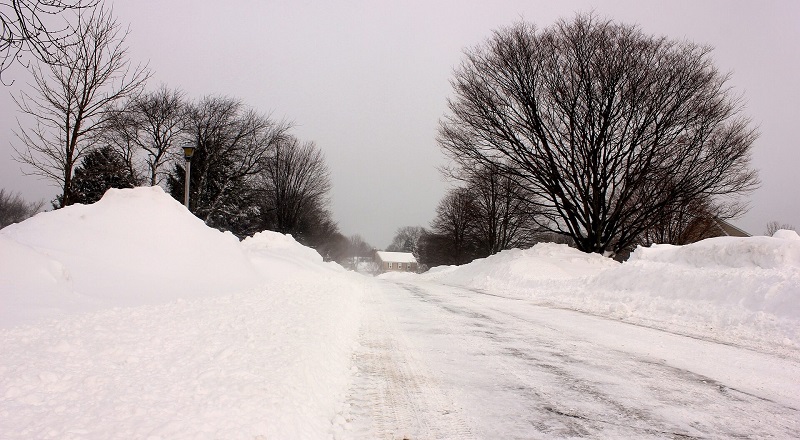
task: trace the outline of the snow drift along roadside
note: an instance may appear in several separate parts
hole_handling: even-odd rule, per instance
[[[594,301],[607,302],[607,312],[617,317],[651,323],[730,342],[744,344],[755,348],[781,351],[785,348],[794,356],[799,355],[800,343],[800,238],[794,231],[781,231],[773,237],[716,237],[685,246],[656,245],[636,250],[629,261],[612,270],[604,272],[589,281],[598,288]]]
[[[241,243],[242,248],[250,261],[261,276],[274,282],[280,280],[290,279],[296,277],[298,273],[312,273],[323,274],[331,272],[345,272],[344,268],[333,262],[323,262],[323,258],[314,249],[303,246],[296,242],[292,236],[269,231],[263,231],[246,238]]]
[[[235,236],[209,228],[159,187],[109,190],[99,202],[89,205],[74,205],[50,212],[41,213],[28,220],[0,229],[0,327],[30,322],[39,318],[55,317],[70,313],[113,307],[161,303],[176,299],[231,293],[253,288],[263,282]]]
[[[338,409],[350,381],[350,364],[360,320],[360,298],[367,280],[346,274],[311,277],[241,293],[129,308],[117,308],[75,315],[56,321],[0,331],[0,412],[3,422],[0,438],[9,439],[133,439],[178,439],[331,438]]]
[[[462,266],[435,267],[423,275],[424,279],[433,280],[448,283],[466,285],[477,288],[494,288],[498,287],[517,288],[528,286],[538,286],[541,281],[552,280],[564,280],[590,276],[618,265],[615,261],[597,254],[587,254],[561,244],[547,243],[540,243],[529,249],[523,250],[517,249],[505,250],[487,258],[479,259]]]
[[[528,250],[511,250],[458,267],[434,268],[420,278],[485,290],[491,293],[528,299],[540,304],[573,309],[684,333],[800,357],[800,238],[792,231],[780,231],[775,237],[715,238],[684,246],[656,245],[646,248],[638,248],[627,262],[620,264],[594,254],[588,255],[564,245],[541,243]]]
[[[0,231],[0,328],[0,381],[1,438],[7,439],[143,438],[180,439],[329,438],[340,427],[337,415],[351,377],[351,357],[357,342],[364,289],[371,280],[345,272],[288,236],[266,231],[240,243],[236,238],[207,227],[157,187],[110,191],[96,205],[77,205],[46,213]]]

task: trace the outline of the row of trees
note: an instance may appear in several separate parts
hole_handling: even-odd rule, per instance
[[[42,209],[44,202],[29,202],[23,199],[19,193],[15,193],[0,189],[0,229],[11,224],[20,222],[34,215]]]
[[[563,237],[583,251],[619,254],[637,244],[656,242],[684,243],[698,238],[709,218],[733,218],[745,210],[736,197],[758,187],[757,173],[750,168],[750,153],[757,134],[742,112],[741,100],[730,92],[728,77],[714,67],[708,47],[644,35],[637,27],[599,20],[593,15],[581,15],[542,30],[523,22],[496,32],[486,43],[469,51],[452,81],[455,94],[439,130],[439,143],[455,164],[446,172],[462,183],[442,200],[430,233],[417,234],[415,250],[455,262],[530,243],[541,232]],[[197,146],[191,210],[211,225],[243,235],[260,228],[292,232],[307,243],[338,234],[325,204],[330,183],[322,156],[313,144],[300,142],[288,133],[289,127],[228,98],[209,97],[188,104],[177,90],[140,94],[149,75],[146,65],[132,66],[125,57],[125,31],[99,3],[46,2],[56,12],[79,11],[77,24],[51,35],[39,19],[39,2],[12,0],[14,15],[0,14],[4,30],[0,50],[7,56],[25,49],[45,63],[32,67],[35,93],[19,95],[18,108],[36,119],[36,127],[19,129],[17,159],[63,187],[57,206],[93,199],[105,185],[165,184],[179,198],[184,169],[174,156],[175,143],[190,142]]]
[[[144,185],[163,185],[178,201],[183,199],[185,176],[181,147],[186,144],[194,145],[195,152],[192,160],[190,210],[210,226],[229,231],[241,237],[263,230],[273,230],[294,235],[300,242],[320,248],[327,246],[329,255],[347,239],[340,234],[328,208],[331,182],[324,156],[314,143],[301,141],[290,133],[291,125],[250,108],[238,99],[214,96],[189,101],[181,91],[162,86],[154,91],[143,91],[150,74],[146,65],[133,65],[127,60],[126,31],[101,3],[90,8],[76,7],[79,12],[74,30],[59,39],[60,44],[47,47],[58,53],[56,58],[32,66],[33,88],[15,98],[19,109],[33,120],[33,126],[20,125],[17,131],[16,159],[29,167],[32,173],[58,184],[62,190],[54,202],[54,208],[97,201],[108,188],[123,188]]]

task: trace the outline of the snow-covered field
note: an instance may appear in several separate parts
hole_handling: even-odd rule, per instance
[[[559,388],[559,378],[541,376],[539,395],[565,393],[572,407],[547,402],[534,425],[509,434],[545,438],[591,433],[605,438],[643,433],[653,436],[759,433],[759,420],[714,422],[721,414],[748,414],[751,402],[770,402],[758,411],[779,427],[761,433],[770,437],[800,430],[785,414],[798,414],[800,380],[790,378],[800,362],[800,236],[785,230],[774,237],[718,238],[683,247],[661,245],[639,250],[624,264],[549,243],[526,250],[512,250],[460,267],[436,268],[423,275],[386,275],[375,279],[348,272],[286,236],[265,231],[243,241],[205,226],[157,187],[110,191],[99,203],[44,213],[0,232],[0,438],[162,439],[183,438],[393,438],[392,420],[428,424],[410,432],[457,438],[484,438],[491,433],[474,422],[500,423],[499,409],[513,415],[517,397],[538,406],[535,399],[496,389],[489,379],[473,376],[494,366],[458,367],[464,360],[500,359],[512,375],[525,376],[532,365],[512,365],[507,353],[548,353],[557,349],[531,345],[530,338],[550,338],[524,323],[556,318],[562,346],[605,347],[613,356],[585,351],[572,353],[592,376],[597,363],[624,364],[622,348],[633,356],[655,356],[659,365],[711,378],[741,394],[729,399],[736,408],[715,410],[700,422],[689,424],[690,412],[672,408],[669,399],[689,391],[700,409],[710,402],[696,388],[671,388],[651,377],[643,387],[666,388],[647,401],[648,393],[631,385],[590,385],[612,395],[590,403],[580,404],[581,394]],[[631,391],[638,403],[622,401],[621,405],[670,412],[668,417],[643,418],[623,430],[615,413],[613,426],[570,413],[583,405],[589,413]],[[738,365],[717,369],[712,358],[679,352],[689,340],[701,340],[704,353],[726,353]],[[510,339],[477,341],[466,325],[507,333]],[[412,396],[426,401],[429,413],[397,408]],[[479,358],[453,354],[452,343],[483,351]],[[506,398],[486,415],[468,405]],[[547,417],[586,424],[574,432]],[[644,419],[665,425],[661,431],[647,428]],[[563,350],[546,359],[548,364],[565,357]],[[580,342],[600,331],[607,333],[596,341]],[[560,308],[596,316],[594,321]],[[421,336],[399,336],[411,328]],[[619,322],[635,324],[620,331]]]

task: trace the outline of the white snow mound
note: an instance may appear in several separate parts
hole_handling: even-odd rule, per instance
[[[772,237],[749,237],[745,238],[731,237],[719,237],[707,239],[686,246],[658,245],[637,248],[632,255],[628,262],[657,262],[684,265],[696,268],[764,268],[800,267],[800,239],[796,232],[784,230]]]
[[[786,238],[764,237],[718,237],[683,246],[659,245],[637,248],[628,262],[616,269],[599,275],[594,281],[605,289],[640,293],[636,301],[642,301],[641,294],[666,299],[684,301],[683,307],[692,304],[699,309],[692,314],[703,315],[709,319],[739,324],[743,321],[754,321],[765,317],[757,314],[764,313],[800,324],[800,240],[794,238],[796,233],[778,235]]]
[[[89,205],[76,204],[56,211],[41,213],[28,220],[0,229],[0,326],[14,325],[38,318],[58,316],[66,312],[93,310],[110,307],[163,303],[176,299],[242,291],[260,284],[261,280],[235,236],[208,227],[158,186],[130,189],[111,189],[97,203]]]
[[[772,237],[775,238],[789,240],[793,240],[800,241],[800,235],[796,231],[792,230],[780,229],[774,233]]]
[[[723,341],[800,356],[800,293],[800,237],[793,231],[780,231],[772,237],[752,237],[744,238],[722,237],[709,239],[685,246],[659,245],[638,248],[627,262],[620,264],[596,254],[585,254],[564,245],[541,243],[528,250],[511,250],[461,266],[438,267],[422,275],[422,279],[459,285],[499,295],[529,300],[542,305],[572,309]]]
[[[2,439],[48,438],[329,438],[351,377],[351,362],[361,320],[361,296],[368,288],[367,279],[348,273],[335,264],[323,263],[320,255],[287,236],[266,231],[241,242],[234,236],[208,227],[158,187],[110,191],[97,204],[72,206],[43,214],[0,230],[0,412],[4,413]]]
[[[271,280],[283,279],[294,276],[300,271],[324,272],[331,271],[345,271],[342,267],[333,262],[323,263],[323,259],[317,251],[311,248],[301,245],[289,234],[282,234],[271,231],[262,231],[244,239],[241,244],[249,259],[261,275]]]
[[[520,287],[533,284],[540,281],[573,279],[591,276],[620,264],[598,254],[587,254],[562,244],[540,243],[527,250],[514,249],[503,251],[495,255],[460,266],[450,266],[434,268],[425,274],[422,278],[449,283],[467,285],[480,288],[495,287],[499,285]]]

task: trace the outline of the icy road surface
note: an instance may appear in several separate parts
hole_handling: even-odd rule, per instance
[[[382,281],[367,296],[359,349],[354,360],[358,369],[342,418],[350,421],[348,428],[338,432],[342,438],[424,439],[649,438],[800,438],[800,365],[791,359],[574,312],[531,305],[523,301],[428,282]]]

